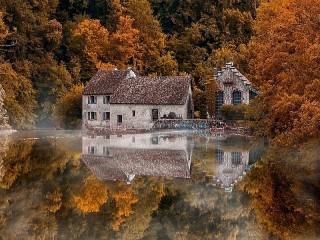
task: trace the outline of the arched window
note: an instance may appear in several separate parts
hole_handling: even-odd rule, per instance
[[[242,162],[241,159],[241,154],[242,156],[241,152],[232,152],[231,156],[231,160],[233,165],[237,165],[241,163]]]
[[[215,149],[215,160],[216,164],[223,164],[224,158],[224,152],[220,149]]]
[[[219,91],[217,92],[216,105],[216,116],[217,118],[221,118],[222,117],[220,111],[221,108],[224,103],[224,95],[223,91]]]
[[[232,101],[233,105],[237,105],[242,103],[242,95],[240,91],[234,91],[232,94]]]

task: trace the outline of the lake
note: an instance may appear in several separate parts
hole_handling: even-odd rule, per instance
[[[294,171],[295,161],[285,162],[285,166],[275,167],[267,160],[260,162],[261,156],[265,155],[267,143],[263,140],[241,135],[208,134],[199,132],[181,131],[156,132],[152,133],[104,136],[84,135],[79,131],[22,131],[1,138],[0,165],[0,239],[203,239],[271,239],[283,236],[316,239],[319,233],[317,228],[310,228],[320,221],[317,214],[319,203],[318,180],[317,167],[310,169],[301,174]],[[280,200],[285,207],[277,205]],[[289,182],[292,177],[299,180]],[[318,148],[309,147],[318,152]],[[288,227],[282,226],[286,221]],[[316,153],[309,158],[316,157]]]

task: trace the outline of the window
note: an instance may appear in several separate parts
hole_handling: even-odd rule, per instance
[[[241,152],[232,152],[231,156],[231,160],[233,165],[237,165],[241,163]]]
[[[110,120],[110,112],[103,112],[103,120]]]
[[[88,146],[88,154],[92,155],[96,154],[97,150],[98,149],[94,146]]]
[[[109,156],[110,154],[108,147],[103,147],[103,155]]]
[[[157,121],[159,118],[159,113],[158,109],[152,109],[152,121]]]
[[[220,113],[221,108],[224,103],[224,93],[222,91],[218,91],[216,101],[216,116],[217,118],[221,118],[221,111]]]
[[[95,112],[88,112],[88,120],[97,120],[97,113]]]
[[[238,105],[242,103],[242,99],[241,92],[239,91],[234,91],[232,95],[232,101],[233,105]]]
[[[224,152],[220,149],[215,149],[215,155],[216,163],[219,164],[223,164],[224,158]]]
[[[97,96],[88,96],[88,104],[97,104]]]
[[[110,96],[104,96],[103,99],[103,104],[110,104]]]
[[[123,119],[122,120],[122,115],[117,115],[117,123],[120,124],[121,124]]]
[[[132,112],[132,115],[134,118],[136,113],[134,109]]]

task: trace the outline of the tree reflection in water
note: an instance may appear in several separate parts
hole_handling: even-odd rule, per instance
[[[319,162],[320,150],[320,139],[300,144],[300,147],[289,148],[285,149],[279,146],[274,146],[269,149],[268,154],[249,174],[247,178],[241,183],[241,187],[252,196],[252,208],[256,211],[259,222],[268,232],[277,237],[287,239],[315,239],[320,236],[320,174],[320,166]]]
[[[298,149],[274,149],[239,182],[235,186],[232,192],[225,192],[224,188],[214,187],[213,176],[217,175],[218,165],[217,156],[223,156],[217,150],[217,138],[193,135],[194,146],[186,152],[192,152],[191,179],[157,176],[136,176],[130,184],[120,181],[104,181],[97,178],[80,158],[81,150],[81,139],[55,138],[21,140],[12,138],[1,139],[0,164],[0,236],[5,239],[184,239],[265,239],[271,236],[282,238],[317,237],[319,221],[319,185],[318,140],[303,145]],[[219,149],[225,152],[252,152],[252,147],[246,137],[227,137],[219,142]],[[237,153],[232,162],[238,167],[240,161]],[[249,164],[254,162],[250,154]],[[265,231],[261,231],[261,226],[265,226]]]

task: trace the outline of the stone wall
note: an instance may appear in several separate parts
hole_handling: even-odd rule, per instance
[[[227,63],[226,67],[222,67],[221,72],[220,70],[216,76],[214,76],[218,83],[219,90],[223,92],[224,96],[224,104],[232,104],[232,95],[234,91],[241,91],[242,103],[247,104],[249,104],[250,98],[250,90],[251,84],[234,66],[233,68],[233,63]]]
[[[152,120],[152,109],[157,109],[159,118],[163,116],[164,114],[168,115],[170,112],[174,112],[178,116],[182,117],[183,119],[187,119],[188,110],[187,103],[183,105],[154,105],[120,104],[103,104],[103,96],[97,96],[97,104],[88,104],[88,96],[83,96],[83,128],[98,127],[116,128],[120,126],[122,128],[145,128],[147,129],[152,128],[154,122]],[[88,112],[97,112],[97,120],[88,120]],[[103,120],[103,112],[110,112],[110,120]],[[117,115],[122,115],[122,124],[120,125],[117,122]],[[135,111],[135,116],[133,116],[133,111]]]

